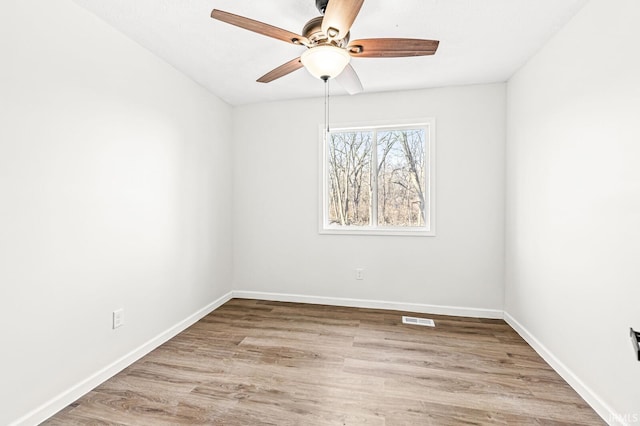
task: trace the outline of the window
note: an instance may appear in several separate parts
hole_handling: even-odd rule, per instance
[[[334,127],[329,133],[322,132],[322,174],[321,233],[384,235],[435,235],[434,177],[435,125],[433,118],[409,124],[355,126]]]

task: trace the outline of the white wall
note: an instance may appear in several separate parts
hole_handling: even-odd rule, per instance
[[[508,83],[506,278],[506,310],[514,324],[521,327],[564,375],[608,421],[617,421],[609,415],[611,410],[629,423],[640,423],[640,363],[634,358],[629,340],[629,327],[640,329],[640,59],[638,44],[640,37],[640,3],[635,0],[593,0]]]
[[[58,396],[231,291],[231,108],[145,50],[70,1],[4,0],[0,17],[0,207],[0,424],[8,424]],[[125,309],[126,326],[111,331],[111,311],[121,306]],[[27,418],[29,424],[47,409]]]
[[[252,105],[236,108],[234,115],[234,290],[306,296],[355,299],[494,310],[501,316],[503,292],[505,85],[497,84],[331,98],[331,116],[334,123],[432,117],[436,119],[437,237],[350,236],[318,234],[319,126],[324,118],[322,98]],[[365,268],[365,280],[356,281],[354,269],[360,267]],[[483,315],[490,312],[453,310]],[[318,93],[322,93],[322,82],[318,81]]]

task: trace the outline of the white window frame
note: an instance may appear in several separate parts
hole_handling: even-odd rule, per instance
[[[325,126],[319,125],[320,152],[319,203],[319,233],[330,235],[366,235],[389,236],[436,236],[436,127],[434,118],[421,118],[409,120],[377,121],[375,122],[332,124],[330,130],[334,132],[355,131],[371,131],[425,128],[425,149],[428,154],[428,172],[425,176],[425,186],[428,199],[428,207],[426,211],[426,225],[422,227],[388,227],[372,225],[368,226],[352,226],[332,225],[328,223],[328,177],[328,161],[327,132]],[[377,182],[374,182],[373,200],[376,204],[373,210],[377,216]],[[377,164],[376,154],[378,149],[371,149],[374,156],[372,164]],[[375,181],[377,174],[372,169],[372,176]]]

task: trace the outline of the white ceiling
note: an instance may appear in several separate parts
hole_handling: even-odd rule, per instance
[[[352,38],[403,37],[441,40],[438,52],[433,56],[405,58],[356,58],[352,61],[366,92],[412,89],[506,81],[560,28],[585,4],[585,0],[366,0],[351,30]],[[75,0],[136,41],[232,105],[296,98],[321,96],[324,90],[322,81],[312,78],[304,68],[268,84],[256,83],[256,79],[272,69],[300,55],[305,48],[270,38],[211,19],[211,10],[215,8],[252,18],[297,33],[309,19],[319,15],[312,0]],[[346,94],[336,83],[331,86],[332,94]]]

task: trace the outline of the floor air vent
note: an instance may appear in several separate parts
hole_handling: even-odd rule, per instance
[[[411,317],[407,316],[403,316],[402,319],[403,324],[419,325],[424,326],[435,327],[435,324],[433,320],[424,318]]]

